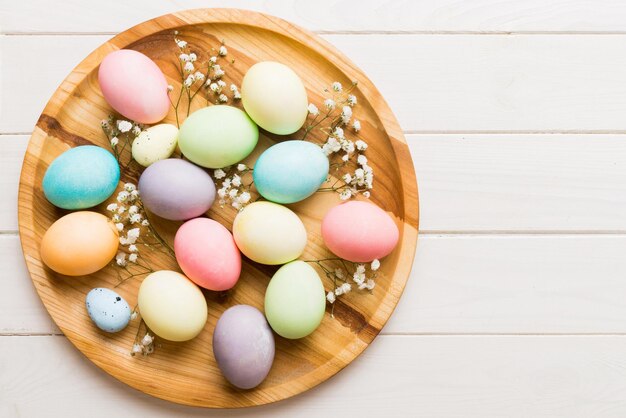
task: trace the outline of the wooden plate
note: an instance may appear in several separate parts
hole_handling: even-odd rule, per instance
[[[74,69],[53,95],[39,119],[29,142],[20,179],[19,200],[19,228],[24,255],[30,274],[41,299],[59,328],[84,355],[109,374],[137,389],[154,396],[182,404],[218,408],[244,407],[269,403],[294,396],[328,379],[352,361],[372,342],[392,313],[404,289],[413,261],[417,238],[418,216],[417,185],[409,150],[395,117],[375,87],[349,59],[319,37],[287,22],[267,15],[234,9],[200,9],[163,16],[138,25],[116,36],[98,48]],[[100,121],[113,112],[102,97],[97,80],[98,65],[109,52],[124,48],[136,49],[154,59],[177,90],[180,80],[176,67],[176,46],[173,40],[175,29],[197,51],[206,51],[198,58],[207,59],[207,51],[225,41],[233,62],[226,68],[228,78],[239,85],[246,70],[258,60],[277,60],[291,66],[305,82],[311,102],[321,105],[323,89],[336,80],[348,86],[353,79],[359,82],[355,92],[359,102],[353,113],[362,123],[361,135],[369,144],[367,154],[376,175],[371,200],[389,212],[397,221],[402,236],[395,251],[383,260],[377,286],[372,293],[354,291],[336,303],[333,318],[328,310],[320,327],[310,336],[300,340],[288,340],[277,337],[276,358],[268,378],[256,389],[245,391],[235,389],[227,383],[218,370],[212,353],[211,338],[216,321],[225,309],[235,304],[246,303],[262,309],[264,290],[276,267],[264,266],[245,260],[241,279],[236,287],[225,295],[206,292],[209,306],[208,324],[198,337],[186,343],[161,342],[155,353],[147,357],[129,355],[137,330],[138,320],[118,334],[106,334],[96,329],[89,320],[84,304],[85,294],[94,287],[113,287],[119,283],[116,267],[110,266],[91,276],[74,278],[57,275],[42,264],[39,249],[41,238],[49,226],[65,212],[56,208],[45,199],[41,186],[43,175],[53,159],[69,148],[85,144],[96,144],[108,148],[108,142],[100,128]],[[320,237],[320,220],[329,208],[340,202],[335,193],[318,193],[305,201],[290,206],[304,220],[310,239],[303,259],[318,259],[330,256]],[[134,307],[141,279],[125,282],[115,289]],[[236,212],[232,207],[215,207],[207,214],[230,228]],[[155,252],[144,256],[156,268],[178,269],[174,261]],[[162,221],[156,226],[171,239],[176,226]],[[277,139],[262,135],[257,151],[264,149]],[[137,181],[138,172],[126,170],[121,181]],[[323,278],[326,289],[333,287],[329,279]],[[175,116],[171,111],[166,120],[172,122]],[[105,203],[96,209],[104,212]],[[326,139],[318,136],[318,143]]]

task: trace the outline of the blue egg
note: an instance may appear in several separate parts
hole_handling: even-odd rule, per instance
[[[43,181],[43,190],[46,197],[51,203],[60,208],[73,210],[90,208],[103,202],[114,193],[120,178],[120,169],[116,158],[109,152],[103,148],[92,145],[75,147],[63,153],[52,162],[46,171]]]
[[[91,319],[97,327],[104,331],[112,333],[120,331],[128,325],[131,317],[131,311],[127,302],[115,292],[109,289],[103,288],[94,288],[86,295],[86,308]]]
[[[273,202],[286,204],[300,201],[310,196],[318,190],[322,183],[326,181],[329,170],[329,161],[319,146],[309,142],[300,140],[289,140],[272,146],[262,153],[255,164],[253,173],[254,183],[259,193],[266,199]]]

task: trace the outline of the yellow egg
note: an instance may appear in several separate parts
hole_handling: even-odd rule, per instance
[[[152,273],[143,280],[138,293],[138,305],[141,316],[149,328],[157,335],[167,340],[174,341],[187,341],[198,335],[204,327],[207,320],[207,303],[200,289],[184,275],[173,271],[164,270]]]
[[[281,135],[292,134],[302,127],[306,119],[308,102],[306,90],[301,80],[293,70],[285,65],[277,62],[265,61],[253,65],[244,76],[241,89],[242,103],[250,118],[258,125],[269,132]]]
[[[140,133],[135,139],[132,144],[132,157],[142,166],[147,167],[157,161],[169,158],[175,150],[178,142],[178,128],[170,124],[160,124],[148,128]]]
[[[58,273],[70,276],[79,276],[91,274],[105,267],[116,254],[119,242],[119,235],[114,225],[108,218],[101,214],[89,211],[80,211],[71,213],[62,217],[52,224],[43,237],[40,248],[42,261],[50,268]]]
[[[233,236],[238,247],[243,254],[254,261],[264,264],[273,265],[283,264],[298,258],[303,252],[307,242],[307,235],[305,227],[299,217],[292,211],[286,207],[275,203],[263,201],[250,204],[236,216],[233,226]]]

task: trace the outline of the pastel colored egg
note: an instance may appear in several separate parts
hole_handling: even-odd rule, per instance
[[[299,217],[292,211],[284,206],[270,202],[255,202],[245,207],[235,218],[233,225],[233,235],[237,246],[244,255],[256,262],[263,264],[274,265],[283,264],[299,257],[303,252],[307,242],[307,235],[305,227]]]
[[[51,225],[42,238],[40,250],[41,258],[44,264],[56,272],[64,275],[73,276],[89,275],[105,267],[113,258],[117,252],[119,241],[119,235],[113,223],[105,216],[99,213],[88,211],[79,211],[63,216]]]
[[[174,247],[177,261],[186,276],[198,285],[209,290],[220,291],[232,288],[238,280],[241,272],[241,255],[230,232],[220,223],[208,218],[197,218],[186,222],[179,228],[175,236]]]
[[[325,244],[333,253],[342,258],[354,262],[363,263],[384,257],[393,251],[399,239],[399,231],[394,221],[387,213],[377,206],[371,203],[359,201],[350,201],[334,207],[326,213],[322,223],[322,236]]]
[[[326,180],[329,172],[329,160],[318,145],[305,141],[297,140],[290,140],[273,145],[261,154],[255,164],[253,173],[254,183],[259,193],[268,200],[279,203],[294,203],[305,199],[315,193]]]
[[[305,262],[298,260],[282,266],[274,275],[270,281],[265,294],[265,314],[270,325],[274,331],[283,337],[291,339],[302,338],[312,333],[320,324],[324,315],[326,303],[324,287],[318,274],[312,266]]]
[[[155,62],[142,53],[132,50],[122,49],[108,54],[101,62],[98,73],[98,79],[104,98],[111,107],[125,117],[137,122],[147,124],[157,123],[167,115],[170,105],[167,89],[168,84],[165,77]]]
[[[132,157],[142,166],[147,167],[157,161],[169,158],[176,149],[178,137],[178,128],[170,124],[160,124],[148,128],[140,133],[134,140],[132,144]]]
[[[131,310],[127,302],[118,294],[112,290],[104,288],[94,288],[86,295],[86,306],[89,316],[96,326],[102,330],[111,333],[120,331],[128,325],[131,317]]]
[[[258,126],[241,110],[232,106],[222,105],[214,105],[197,110],[186,119],[181,127],[179,137],[179,145],[182,152],[189,160],[201,166],[209,168],[222,168],[236,163],[242,160],[252,152],[258,141]]]
[[[206,322],[208,313],[206,300],[200,289],[184,275],[174,271],[162,270],[150,274],[143,281],[138,292],[138,307],[142,318],[150,329],[158,336],[171,341],[187,341],[198,335],[204,327]]]
[[[144,206],[156,215],[169,220],[187,220],[201,215],[208,211],[215,199],[215,186],[211,177],[201,168],[182,159],[173,158],[158,161],[146,168],[140,177],[138,187]]]
[[[253,65],[246,73],[242,81],[241,92],[243,106],[250,117],[262,128],[272,133],[282,135],[292,134],[302,127],[308,114],[308,100],[306,90],[302,81],[292,69],[285,65],[277,62],[265,61]]]
[[[263,314],[257,309],[248,305],[236,305],[226,310],[217,322],[213,335],[213,351],[217,364],[225,378],[233,385],[241,389],[250,389],[259,385],[267,376],[272,366],[275,353],[275,343],[273,334]]]
[[[47,169],[43,179],[42,185],[45,196],[52,204],[60,208],[73,210],[90,208],[103,202],[112,195],[116,188],[120,178],[120,169],[116,159],[110,152],[101,147],[88,145],[76,147],[64,152],[54,160]]]

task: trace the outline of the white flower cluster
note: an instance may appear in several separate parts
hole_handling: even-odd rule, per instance
[[[141,339],[140,341],[134,343],[130,354],[134,356],[139,354],[148,355],[154,353],[154,344],[155,340],[154,336],[153,336],[148,333],[146,333]]]
[[[130,148],[134,139],[141,133],[144,126],[135,122],[122,119],[117,119],[110,115],[109,118],[101,121],[101,126],[110,143],[110,145],[119,163],[122,152],[127,148]]]
[[[128,263],[137,263],[139,254],[137,243],[142,231],[142,227],[148,227],[149,223],[143,212],[139,197],[139,192],[133,183],[126,183],[123,190],[118,193],[115,203],[112,203],[107,206],[107,211],[111,213],[111,219],[120,235],[119,242],[122,247],[125,251],[119,251],[114,260],[119,267],[126,267]]]
[[[355,265],[355,270],[351,273],[341,268],[336,268],[333,272],[326,271],[328,276],[332,278],[334,282],[334,289],[328,292],[326,296],[327,301],[332,304],[336,301],[338,297],[349,293],[352,289],[352,283],[348,282],[350,278],[359,290],[373,290],[376,284],[375,281],[377,271],[380,267],[380,261],[376,259],[369,266],[371,274],[368,277],[367,266],[361,263]],[[346,266],[343,262],[342,265]]]
[[[221,180],[221,186],[217,191],[220,206],[223,207],[228,202],[235,208],[239,210],[246,206],[251,201],[250,184],[244,184],[243,177],[252,171],[249,167],[241,163],[234,167],[229,167],[214,170],[214,176],[216,183]]]

